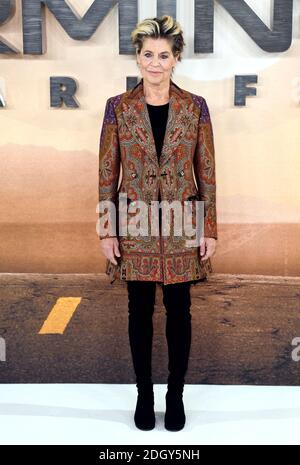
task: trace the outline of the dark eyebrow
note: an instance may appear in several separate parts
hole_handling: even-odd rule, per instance
[[[153,52],[149,50],[145,50],[144,53],[147,52],[148,52],[152,53]],[[163,52],[159,52],[162,53],[171,53],[169,51],[165,51]]]

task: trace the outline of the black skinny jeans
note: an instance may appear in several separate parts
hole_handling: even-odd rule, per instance
[[[165,332],[167,340],[169,361],[168,366],[169,371],[168,382],[168,386],[183,387],[185,380],[185,374],[188,368],[188,364],[191,342],[191,322],[192,316],[190,312],[191,301],[190,292],[190,282],[184,282],[165,285],[162,284],[163,296],[163,301],[166,311],[166,327]],[[153,328],[152,316],[154,311],[156,288],[156,283],[149,281],[127,281],[128,297],[128,330],[133,364],[136,377],[137,386],[148,385],[152,382],[152,350]]]

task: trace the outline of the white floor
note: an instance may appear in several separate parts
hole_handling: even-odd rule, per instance
[[[133,417],[136,401],[136,387],[133,383],[129,385],[91,384],[1,384],[0,389],[0,444],[85,444],[108,445],[118,444],[127,445],[139,444],[144,445],[168,445],[185,444],[190,445],[213,444],[300,444],[299,428],[300,416],[300,387],[185,385],[184,400],[187,421],[184,429],[179,432],[169,432],[164,429],[163,421],[166,385],[155,385],[156,428],[148,432],[138,430],[134,424]]]

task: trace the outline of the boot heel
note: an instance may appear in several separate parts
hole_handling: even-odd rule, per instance
[[[142,430],[150,430],[154,428],[156,419],[155,420],[154,403],[154,394],[153,389],[145,389],[142,388],[138,390],[138,394],[134,418],[135,423],[136,427]]]
[[[166,402],[166,408],[164,420],[165,428],[170,431],[178,431],[183,429],[186,420],[183,401],[182,397],[182,393],[178,392],[174,392],[168,391],[165,396]]]

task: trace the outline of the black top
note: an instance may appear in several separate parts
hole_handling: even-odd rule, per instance
[[[167,121],[168,116],[169,102],[162,105],[152,105],[147,103],[147,106],[152,128],[152,130],[155,142],[158,159],[159,160],[163,144],[166,127]],[[159,209],[160,219],[161,222],[161,209]],[[159,202],[161,199],[160,192],[158,198]]]
[[[152,105],[147,103],[147,106],[151,123],[154,138],[155,142],[158,159],[160,158],[166,128],[168,113],[169,106],[169,102],[162,105]]]

